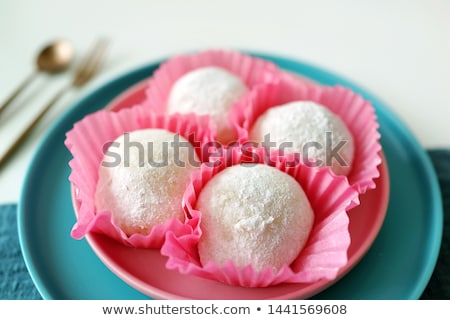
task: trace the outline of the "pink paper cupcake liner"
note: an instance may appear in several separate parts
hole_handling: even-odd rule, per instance
[[[219,281],[227,284],[248,287],[265,287],[283,283],[311,283],[323,279],[334,280],[339,271],[347,262],[347,251],[350,244],[350,235],[348,229],[349,220],[346,209],[351,202],[357,202],[358,194],[355,189],[351,188],[346,178],[332,175],[328,170],[315,170],[300,163],[294,163],[286,157],[266,154],[263,148],[253,148],[254,155],[250,157],[245,156],[239,147],[230,148],[228,155],[214,157],[215,167],[208,163],[202,164],[201,170],[194,173],[184,195],[183,205],[189,216],[200,223],[193,233],[179,236],[168,231],[166,240],[161,249],[161,253],[169,258],[166,265],[168,269],[177,270],[181,273]],[[314,224],[306,245],[292,264],[284,266],[276,273],[269,267],[257,273],[251,265],[238,269],[231,261],[221,267],[211,263],[202,266],[198,255],[197,244],[201,236],[201,212],[195,209],[197,199],[202,189],[214,176],[225,168],[232,165],[238,165],[243,162],[265,163],[291,175],[302,187],[310,202],[315,214]]]
[[[238,141],[242,143],[248,141],[251,128],[259,116],[272,107],[299,100],[316,102],[328,108],[344,122],[354,138],[355,151],[352,169],[348,176],[349,182],[358,192],[363,193],[376,187],[374,179],[379,177],[378,166],[381,162],[381,146],[379,142],[380,135],[378,131],[379,126],[373,106],[359,95],[344,87],[340,86],[329,87],[310,84],[299,81],[295,81],[284,76],[282,80],[269,83],[254,90],[244,97],[229,115],[229,119],[233,124],[238,135]]]
[[[201,117],[192,115],[172,115],[168,116],[155,114],[138,106],[116,112],[102,110],[87,116],[75,124],[72,130],[67,133],[65,143],[72,154],[73,158],[69,163],[72,170],[69,180],[72,183],[77,220],[71,232],[72,237],[80,239],[90,232],[96,232],[105,234],[129,246],[148,248],[160,248],[163,242],[166,232],[170,230],[177,235],[192,232],[192,224],[196,221],[188,220],[184,223],[175,218],[153,228],[149,235],[135,234],[128,236],[118,226],[113,223],[111,212],[107,211],[97,212],[95,206],[95,194],[98,177],[98,173],[104,154],[104,146],[124,133],[147,128],[161,128],[181,135],[191,142],[197,141],[199,145],[196,150],[202,158],[200,145],[215,138],[214,130],[210,130],[211,122],[208,116]]]
[[[166,106],[169,94],[175,82],[181,77],[187,73],[196,69],[204,67],[213,66],[220,67],[238,76],[247,86],[250,90],[259,85],[271,81],[279,76],[279,71],[275,64],[265,60],[256,58],[236,51],[224,50],[208,50],[197,53],[181,55],[176,56],[163,63],[149,80],[146,92],[147,97],[144,103],[146,107],[155,112],[162,113],[166,113]],[[227,137],[227,140],[231,140],[236,137]]]

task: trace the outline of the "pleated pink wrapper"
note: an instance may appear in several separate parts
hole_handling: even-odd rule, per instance
[[[179,235],[168,231],[166,240],[161,249],[161,253],[169,258],[165,267],[173,270],[177,270],[181,273],[219,281],[227,284],[248,287],[265,287],[283,283],[310,283],[323,279],[332,280],[336,278],[340,268],[344,267],[348,260],[347,253],[350,243],[350,237],[348,228],[349,220],[346,209],[351,202],[357,202],[358,194],[355,189],[350,187],[345,177],[335,176],[326,170],[316,170],[301,163],[292,161],[287,157],[278,157],[273,153],[268,156],[263,148],[252,149],[252,156],[248,157],[239,147],[229,148],[225,154],[211,159],[212,162],[218,161],[215,166],[202,164],[200,171],[194,172],[184,195],[183,205],[187,213],[193,220],[200,223],[192,234]],[[292,264],[284,266],[278,272],[269,267],[259,272],[255,271],[251,265],[238,269],[231,260],[221,267],[210,262],[203,266],[200,261],[197,246],[201,233],[201,212],[195,209],[197,199],[203,188],[214,176],[228,166],[237,165],[244,162],[262,163],[275,167],[291,176],[300,184],[311,204],[315,215],[313,227],[306,244]]]
[[[77,220],[71,232],[71,236],[76,239],[80,239],[92,232],[102,233],[128,246],[144,248],[160,248],[165,238],[165,234],[170,230],[175,236],[193,232],[193,227],[197,223],[190,218],[180,222],[177,218],[170,219],[165,223],[155,226],[148,235],[138,234],[127,235],[112,221],[112,215],[110,211],[96,211],[95,202],[95,194],[99,169],[104,156],[105,146],[124,133],[147,128],[159,128],[178,133],[192,143],[197,142],[202,144],[215,138],[215,132],[211,129],[213,126],[208,116],[182,115],[175,114],[169,116],[152,113],[138,105],[134,107],[116,112],[102,110],[87,116],[75,124],[72,130],[67,133],[65,143],[74,158],[69,163],[72,170],[69,180],[72,184],[77,209]],[[196,147],[196,152],[201,157],[201,147]]]
[[[355,149],[353,162],[351,170],[347,177],[351,186],[355,188],[361,194],[376,187],[374,180],[379,174],[378,166],[381,162],[380,152],[382,148],[379,142],[380,134],[378,130],[379,126],[373,106],[361,96],[347,88],[340,86],[321,86],[299,80],[294,77],[284,77],[278,81],[274,81],[254,90],[244,97],[229,115],[229,119],[237,132],[239,142],[244,143],[248,141],[250,132],[258,117],[271,108],[294,101],[313,101],[326,107],[343,121],[353,136]]]
[[[277,66],[269,61],[253,57],[236,51],[218,49],[216,50],[208,50],[196,53],[179,55],[172,57],[162,64],[155,72],[148,82],[148,87],[146,91],[146,99],[143,103],[144,106],[155,112],[162,113],[166,113],[166,108],[169,95],[175,82],[188,72],[201,68],[213,66],[221,68],[228,71],[241,79],[247,87],[251,90],[262,84],[272,81],[280,76],[280,72]],[[228,142],[237,138],[230,136],[220,140],[224,142]]]

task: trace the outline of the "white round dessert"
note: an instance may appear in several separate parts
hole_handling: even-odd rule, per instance
[[[148,235],[154,226],[165,222],[172,217],[184,222],[184,214],[181,204],[186,185],[192,172],[198,168],[198,159],[194,149],[190,143],[182,137],[163,129],[145,129],[127,133],[117,138],[109,147],[105,153],[99,172],[95,196],[95,203],[97,212],[108,211],[112,213],[114,223],[118,226],[128,235],[138,233]],[[182,142],[181,147],[177,147],[177,141]]]
[[[225,169],[216,175],[205,185],[198,198],[196,209],[201,212],[201,226],[202,234],[198,244],[198,249],[201,263],[205,266],[209,261],[221,267],[230,260],[239,268],[252,265],[253,269],[258,272],[267,268],[277,271],[282,267],[291,264],[299,254],[307,241],[313,224],[314,214],[309,202],[303,190],[296,180],[287,174],[275,168],[261,164],[237,165]]]
[[[218,131],[218,139],[222,142],[229,142],[229,140],[234,138],[234,132],[229,123],[227,117],[232,107],[248,90],[244,82],[237,76],[222,68],[210,66],[196,69],[187,73],[178,79],[174,84],[170,92],[167,103],[167,111],[169,114],[174,113],[196,113],[200,115],[209,115],[216,124]]]
[[[282,105],[273,107],[269,109],[256,120],[249,133],[249,139],[261,144],[266,141],[265,146],[269,140],[284,154],[291,153],[299,153],[304,161],[309,165],[314,166],[329,166],[336,175],[348,175],[352,166],[354,155],[354,143],[352,135],[344,123],[340,118],[325,107],[317,103],[309,101],[295,101]]]

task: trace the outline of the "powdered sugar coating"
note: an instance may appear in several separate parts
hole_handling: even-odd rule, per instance
[[[120,227],[128,236],[135,233],[148,234],[155,225],[163,223],[173,217],[183,222],[184,218],[181,202],[185,187],[190,177],[191,172],[196,169],[189,160],[189,155],[198,161],[197,156],[193,148],[183,137],[179,136],[179,141],[186,143],[186,147],[180,147],[176,159],[171,143],[175,141],[175,134],[163,129],[143,129],[118,137],[106,152],[99,170],[99,177],[96,190],[95,201],[97,212],[109,210],[112,214],[114,223]],[[184,166],[180,165],[180,161],[185,162]]]
[[[227,116],[231,109],[232,105],[238,101],[248,90],[244,82],[237,76],[222,68],[210,66],[196,69],[187,73],[176,81],[170,92],[167,103],[167,113],[189,113],[193,112],[202,115],[206,114],[211,116],[212,120],[217,124],[219,139],[226,140],[233,135],[232,129],[227,120]]]
[[[205,186],[199,196],[196,207],[201,213],[201,223],[202,235],[197,245],[202,265],[212,262],[219,266],[223,266],[227,261],[232,260],[236,267],[244,267],[250,263],[256,272],[269,267],[277,271],[283,266],[288,265],[296,258],[306,242],[312,227],[314,217],[312,209],[308,200],[300,185],[291,176],[272,167],[261,164],[237,165],[225,169],[212,178]]]
[[[262,115],[257,120],[251,129],[249,136],[250,140],[260,143],[268,133],[270,136],[270,140],[276,143],[276,147],[279,148],[284,144],[283,148],[285,153],[297,152],[301,154],[303,159],[313,166],[330,166],[334,173],[341,175],[346,175],[350,172],[353,161],[354,153],[354,144],[352,135],[344,123],[340,118],[325,107],[317,103],[309,101],[295,101],[280,106],[276,106],[269,109]]]

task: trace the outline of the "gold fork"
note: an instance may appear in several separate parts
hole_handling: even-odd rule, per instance
[[[75,70],[75,72],[71,82],[67,85],[61,88],[55,95],[41,110],[38,115],[35,116],[28,125],[0,158],[0,167],[5,163],[26,138],[43,117],[60,98],[68,91],[72,88],[78,88],[82,86],[92,79],[97,72],[104,58],[108,44],[107,39],[101,39],[96,42],[92,49],[84,56]]]

